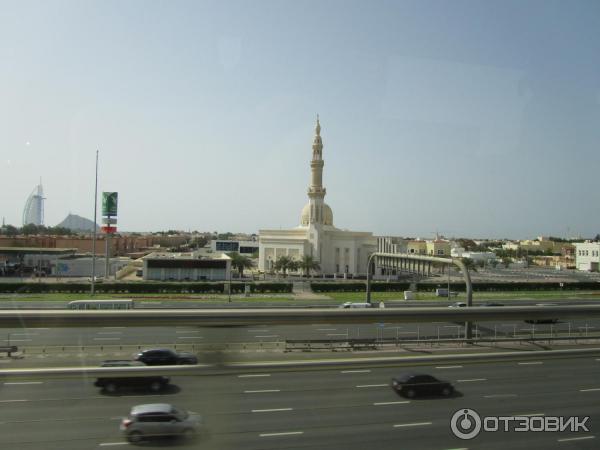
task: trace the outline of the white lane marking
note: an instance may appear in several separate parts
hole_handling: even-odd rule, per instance
[[[488,395],[482,396],[485,398],[502,398],[517,397],[517,394],[494,394],[492,395]]]
[[[304,433],[303,431],[295,431],[291,432],[287,432],[269,433],[263,433],[259,434],[259,437],[268,437],[279,436],[296,435],[300,435]]]
[[[242,375],[238,375],[238,378],[242,378],[259,377],[269,377],[272,375],[268,374],[244,374]]]
[[[50,328],[33,327],[32,327],[29,329],[40,330],[49,330]]]
[[[322,329],[317,329],[317,331],[337,331],[337,329],[335,328],[320,328]]]
[[[42,384],[45,382],[37,381],[28,381],[24,382],[6,382],[3,384],[8,385],[31,385]]]
[[[387,384],[369,384],[365,385],[357,385],[356,388],[362,388],[377,387],[381,387],[390,386]]]
[[[375,406],[381,406],[399,404],[408,404],[411,402],[409,401],[392,401],[390,402],[377,402],[372,404]]]
[[[99,446],[110,446],[125,445],[129,445],[129,443],[127,442],[114,442],[110,443],[100,443]]]
[[[343,336],[347,337],[349,335],[346,333],[330,333],[326,335],[329,336]]]
[[[339,372],[345,374],[350,373],[369,373],[372,371],[369,369],[361,369],[359,370],[343,370]]]
[[[463,368],[463,366],[461,365],[456,365],[452,366],[440,366],[434,367],[437,369],[448,369]]]
[[[29,400],[25,399],[16,399],[12,400],[0,400],[0,403],[5,403],[22,402],[29,402]]]
[[[93,340],[98,341],[116,340],[120,340],[122,338],[113,337],[115,338],[93,338]]]
[[[198,333],[201,331],[199,330],[182,330],[180,331],[176,331],[176,334],[183,334]]]
[[[423,426],[428,425],[432,425],[432,422],[419,422],[417,423],[396,424],[392,426],[395,428],[404,427]]]
[[[142,301],[141,304],[162,304],[162,301]]]
[[[269,330],[267,329],[251,329],[247,330],[247,332],[269,332]]]
[[[271,338],[278,337],[278,335],[256,335],[253,337],[258,338]]]
[[[591,388],[587,389],[580,389],[580,392],[585,392],[600,391],[600,388]]]
[[[565,438],[561,439],[557,439],[558,442],[562,442],[573,441],[589,439],[593,439],[596,437],[594,436],[583,436],[583,437]]]
[[[115,331],[111,332],[99,332],[96,334],[103,335],[119,335],[123,333],[124,332],[118,331]]]
[[[455,380],[458,382],[472,382],[483,381],[487,381],[487,379],[485,378],[475,378],[473,379],[465,379]]]
[[[531,362],[519,362],[518,365],[540,365],[544,363],[541,361],[533,361]]]
[[[176,338],[181,339],[203,339],[203,337],[201,336],[179,336]]]
[[[10,333],[11,336],[36,336],[39,334],[37,333],[31,333],[25,332],[23,333]]]
[[[251,410],[252,413],[275,412],[287,411],[291,411],[294,409],[290,408],[274,408],[272,409],[259,409]]]
[[[101,328],[106,329],[124,329],[128,327],[118,326],[105,326]]]
[[[264,392],[281,392],[281,389],[257,389],[253,391],[244,391],[244,394],[260,394]]]
[[[33,340],[31,339],[12,339],[11,337],[10,341],[13,342],[29,342]]]

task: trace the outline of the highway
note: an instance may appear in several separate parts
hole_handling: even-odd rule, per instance
[[[63,346],[90,346],[133,345],[151,346],[155,345],[170,346],[196,344],[229,343],[257,343],[280,342],[290,339],[315,339],[330,340],[351,338],[422,339],[454,338],[464,336],[463,323],[440,323],[405,324],[383,323],[361,324],[336,324],[288,325],[284,326],[268,325],[231,328],[192,327],[188,326],[162,327],[135,327],[111,326],[91,328],[6,328],[1,330],[0,343],[16,345],[21,348]],[[533,331],[538,335],[550,332],[583,336],[600,333],[600,319],[562,321],[556,324],[528,324],[521,321],[517,322],[505,321],[479,323],[475,329],[479,337],[509,337],[531,335]]]
[[[164,394],[153,395],[136,392],[125,392],[119,395],[103,395],[93,385],[93,379],[0,383],[0,448],[15,450],[74,450],[130,447],[118,432],[119,422],[133,404],[167,402],[202,414],[205,420],[205,433],[192,443],[165,439],[141,445],[149,448],[160,447],[226,449],[405,449],[596,449],[600,441],[600,360],[591,356],[575,359],[431,366],[417,369],[454,382],[458,392],[453,398],[431,398],[408,400],[395,394],[388,386],[390,378],[398,369],[372,369],[280,372],[173,378],[174,387]],[[472,441],[462,441],[452,436],[449,426],[450,417],[459,408],[473,408],[483,415],[568,415],[589,416],[589,433],[526,433],[508,432],[482,433]]]

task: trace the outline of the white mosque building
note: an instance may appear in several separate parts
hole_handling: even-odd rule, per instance
[[[270,272],[277,259],[284,255],[299,261],[305,255],[310,255],[320,266],[320,272],[324,275],[351,276],[366,275],[368,256],[377,250],[377,240],[371,232],[357,232],[338,229],[334,226],[332,209],[323,201],[327,191],[323,186],[323,145],[320,133],[321,129],[318,116],[312,148],[311,173],[311,181],[308,191],[308,202],[302,210],[299,227],[286,230],[259,230],[259,270]]]

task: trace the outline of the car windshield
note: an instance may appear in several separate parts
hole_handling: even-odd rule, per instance
[[[0,450],[97,450],[119,448],[366,450],[442,450],[455,449],[598,450],[600,439],[600,0],[0,0]],[[147,421],[121,420],[137,405]],[[442,382],[414,381],[424,374]]]

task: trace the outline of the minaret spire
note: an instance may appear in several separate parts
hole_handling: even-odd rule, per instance
[[[308,190],[310,209],[310,223],[323,223],[324,219],[323,207],[326,190],[323,186],[322,177],[324,162],[322,157],[323,143],[320,135],[321,129],[318,113],[315,129],[315,134],[312,146],[313,152],[312,159],[310,163],[311,171],[311,183]]]

